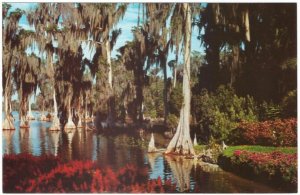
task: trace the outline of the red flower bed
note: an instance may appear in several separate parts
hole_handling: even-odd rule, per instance
[[[278,177],[284,181],[293,185],[297,185],[297,154],[286,154],[279,152],[266,153],[252,152],[240,150],[237,150],[231,159],[235,166],[246,165],[252,168],[255,174],[259,175],[264,174],[270,179],[278,179]]]
[[[29,193],[38,192],[57,193],[84,192],[86,193],[91,192],[95,193],[104,192],[149,193],[169,192],[176,192],[176,185],[171,183],[171,180],[162,181],[161,178],[154,180],[147,180],[147,170],[138,168],[132,165],[128,165],[116,171],[109,168],[101,168],[91,161],[71,161],[67,163],[61,163],[57,158],[46,156],[38,157],[34,157],[30,155],[6,155],[3,160],[4,170],[4,192],[25,192]],[[23,175],[20,179],[18,175],[18,171]],[[19,164],[22,164],[20,169]]]
[[[296,117],[291,119],[284,119],[282,120],[278,119],[273,121],[255,122],[241,122],[233,133],[232,138],[232,143],[237,144],[244,145],[242,144],[251,145],[256,145],[279,146],[297,146],[297,121]]]
[[[28,182],[29,179],[35,178],[44,173],[48,172],[55,167],[60,163],[59,159],[53,156],[48,156],[46,155],[38,157],[33,156],[29,154],[20,154],[16,155],[12,154],[10,155],[4,155],[3,162],[3,186],[4,192],[14,192],[18,191],[17,188],[18,184],[24,186],[22,187],[26,187],[29,185]]]

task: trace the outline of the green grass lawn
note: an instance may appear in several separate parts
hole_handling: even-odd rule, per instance
[[[238,146],[228,146],[228,148],[224,151],[224,155],[228,157],[234,156],[233,155],[234,151],[239,150],[244,150],[252,152],[262,152],[266,153],[276,151],[278,151],[289,154],[297,153],[297,147],[276,147],[268,146],[250,145],[242,145]]]
[[[198,145],[194,146],[194,149],[196,153],[199,153],[203,151],[204,148],[205,150],[207,146],[205,145]]]

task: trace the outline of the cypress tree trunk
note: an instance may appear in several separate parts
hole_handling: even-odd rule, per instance
[[[42,111],[44,114],[44,102],[45,102],[43,98],[42,105]]]
[[[21,82],[20,90],[20,94],[19,92],[21,98],[19,99],[21,100],[20,103],[19,114],[20,124],[20,128],[29,128],[29,124],[26,116],[27,114],[28,96],[25,96],[24,92],[22,91],[23,87],[23,82]]]
[[[68,119],[66,124],[65,125],[64,129],[75,129],[76,127],[73,121],[72,120],[71,102],[71,95],[69,95],[68,100],[67,113],[68,111]]]
[[[57,131],[55,130],[60,130],[60,122],[57,115],[58,115],[58,111],[56,98],[55,85],[55,72],[54,67],[52,61],[52,54],[51,57],[49,56],[51,60],[49,61],[51,61],[48,65],[51,72],[51,74],[52,80],[51,78],[53,85],[53,103],[54,111],[53,115],[52,124],[50,128],[48,129],[50,130]],[[49,53],[48,55],[50,55]]]
[[[85,105],[84,118],[84,122],[87,123],[88,121],[88,114],[87,105],[87,101],[88,97],[86,93],[85,100]]]
[[[184,58],[183,83],[183,104],[181,110],[180,116],[180,120],[175,134],[168,146],[166,152],[166,154],[170,153],[174,153],[184,155],[194,155],[195,153],[191,139],[190,134],[190,128],[189,124],[190,118],[191,93],[190,84],[190,60],[191,38],[191,11],[189,3],[184,3],[183,6],[184,10],[184,14],[186,18],[184,37]]]
[[[78,119],[77,128],[83,128],[82,121],[82,113],[81,109],[82,99],[80,94],[79,101],[77,108],[77,113]]]
[[[155,142],[153,133],[151,133],[151,137],[148,147],[148,153],[154,152],[158,151],[157,150],[155,146]]]
[[[209,64],[209,80],[208,87],[209,91],[213,91],[217,88],[218,84],[219,76],[219,59],[220,57],[219,52],[220,54],[219,47],[219,42],[218,44],[215,40],[211,40],[211,42],[208,50],[206,51],[207,55],[207,60]]]
[[[239,47],[238,43],[236,43],[232,45],[232,54],[233,60],[231,66],[231,71],[230,82],[230,86],[234,87],[232,86],[235,84],[237,77],[239,74]]]
[[[207,30],[207,31],[211,33],[206,33],[205,38],[207,43],[206,54],[206,58],[209,66],[208,67],[208,81],[206,84],[209,91],[214,91],[217,87],[220,80],[220,72],[219,74],[220,69],[219,65],[220,57],[220,47],[221,43],[219,35],[220,31],[219,27],[218,29],[220,11],[220,7],[218,3],[213,3],[215,4],[208,4],[207,8],[209,13],[209,17],[213,20],[212,21],[208,23]]]
[[[176,88],[177,74],[177,69],[178,68],[174,67],[174,75],[173,88]]]
[[[5,117],[3,123],[2,129],[7,130],[14,130],[15,128],[13,122],[12,117],[10,117],[10,112],[8,110],[8,92],[6,88],[4,95],[4,111]]]
[[[50,128],[48,129],[50,130],[54,130],[52,131],[59,130],[60,130],[60,124],[59,120],[57,116],[58,112],[56,98],[55,88],[54,90],[53,97],[54,106],[53,104],[54,108],[54,110],[52,124]]]
[[[13,119],[10,115],[11,108],[9,109],[8,105],[10,101],[9,102],[10,95],[9,97],[10,91],[12,89],[8,88],[11,86],[10,83],[10,74],[11,76],[10,72],[7,77],[4,92],[4,111],[5,117],[3,123],[2,129],[7,130],[14,130],[15,128],[13,123]]]
[[[114,117],[114,102],[113,91],[112,74],[111,56],[111,51],[109,39],[107,39],[106,43],[107,63],[109,67],[108,76],[109,91],[108,106],[108,112],[107,123],[109,127],[114,127],[115,120]]]
[[[167,69],[166,60],[167,62],[166,56],[167,55],[163,54],[164,55],[162,61],[163,70],[164,80],[164,89],[163,93],[164,101],[164,124],[165,126],[167,122],[168,110],[168,105],[167,90],[167,71],[166,67]]]
[[[45,102],[44,99],[42,100],[42,113],[41,113],[41,117],[40,118],[41,121],[46,121],[47,120],[45,114],[44,114],[44,102]],[[44,97],[43,97],[44,98]]]
[[[244,13],[244,18],[245,32],[245,36],[247,41],[249,42],[251,41],[250,36],[250,28],[249,13],[249,9],[247,8]]]
[[[137,98],[137,99],[138,105],[137,103],[138,109],[138,120],[141,124],[142,123],[144,119],[143,116],[143,109],[142,107],[144,99],[143,95],[144,83],[145,80],[144,79],[145,77],[143,67],[144,66],[140,65],[139,67],[138,65],[138,70],[139,74],[138,79],[139,77],[139,82],[137,84],[139,85],[135,88],[137,88],[137,94],[136,92]],[[142,64],[144,63],[144,60],[141,60],[141,64]]]
[[[34,120],[34,117],[31,111],[31,102],[30,104],[31,95],[29,95],[28,100],[28,110],[27,117],[26,115],[28,122],[30,120]]]

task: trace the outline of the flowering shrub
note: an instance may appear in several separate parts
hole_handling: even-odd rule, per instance
[[[266,175],[270,179],[280,179],[285,182],[297,186],[297,154],[285,154],[277,151],[270,153],[266,153],[252,152],[241,150],[236,150],[231,158],[232,163],[236,166],[246,165],[252,169],[256,175]]]
[[[249,96],[245,97],[238,97],[232,87],[222,85],[218,87],[215,93],[210,93],[205,89],[201,90],[200,95],[196,90],[194,95],[193,93],[192,102],[193,116],[196,119],[199,129],[204,140],[208,140],[212,137],[219,142],[225,141],[227,144],[231,136],[232,132],[238,125],[240,121],[257,121],[258,119],[257,107],[255,102],[253,98]]]
[[[101,168],[91,161],[71,161],[67,163],[62,163],[56,158],[49,156],[35,157],[28,154],[22,154],[20,155],[5,155],[3,160],[4,170],[4,192],[24,192],[29,193],[40,192],[54,193],[87,192],[97,193],[102,192],[145,193],[176,192],[176,185],[169,180],[162,181],[161,178],[154,180],[147,180],[147,169],[139,169],[132,165],[128,165],[114,172],[111,168]]]
[[[83,162],[79,161],[73,161],[68,163],[59,165],[48,173],[42,174],[36,178],[29,181],[29,186],[25,190],[25,192],[47,192],[51,193],[60,192],[64,193],[65,192],[89,192],[88,184],[92,182],[92,173],[91,171],[93,167],[93,163],[90,161]],[[20,188],[21,190],[21,185]]]
[[[30,179],[35,178],[39,175],[48,172],[55,167],[60,163],[59,159],[53,156],[43,155],[45,156],[36,157],[29,154],[19,154],[17,155],[13,154],[8,155],[4,155],[3,162],[3,188],[5,192],[14,192],[18,191],[17,183],[25,187],[29,185],[27,181]]]
[[[90,192],[94,193],[105,192],[123,192],[127,193],[138,192],[166,192],[164,191],[173,192],[177,189],[170,181],[166,181],[164,185],[160,178],[149,181],[145,180],[146,176],[144,171],[139,171],[136,167],[127,165],[127,166],[115,172],[109,168],[101,169],[97,168],[93,168],[93,163],[89,161],[85,162],[78,161],[74,161],[64,165],[60,165],[48,173],[40,176],[36,179],[30,180],[30,186],[26,190],[27,193],[34,192],[61,193],[70,192],[84,192],[86,193]]]
[[[241,122],[237,128],[234,131],[231,138],[231,142],[234,144],[260,145],[275,146],[297,146],[297,118],[292,118],[290,119],[283,119],[285,120],[278,119],[273,121],[255,122]]]

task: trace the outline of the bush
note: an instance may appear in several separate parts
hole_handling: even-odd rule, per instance
[[[205,140],[206,138],[207,142],[210,136],[210,127],[215,121],[215,107],[213,98],[211,98],[207,90],[203,89],[200,94],[201,95],[193,95],[192,98],[192,107],[191,109],[193,116],[198,124],[197,124],[201,132],[198,132],[198,135],[205,135]]]
[[[286,154],[279,152],[265,153],[251,152],[240,150],[234,151],[234,156],[230,158],[234,168],[240,167],[244,165],[249,168],[253,171],[255,175],[264,175],[267,179],[274,180],[280,180],[284,182],[292,185],[297,187],[297,154]]]
[[[194,114],[198,123],[201,133],[206,132],[208,138],[212,137],[218,141],[223,140],[227,142],[231,133],[238,125],[240,121],[255,121],[258,119],[257,114],[257,110],[256,105],[252,97],[248,96],[244,97],[238,97],[232,88],[223,86],[220,86],[217,90],[215,94],[209,94],[207,90],[202,90],[200,94],[193,97],[193,104]]]
[[[3,186],[4,192],[18,192],[17,186],[21,184],[24,188],[28,186],[28,180],[38,177],[41,174],[48,172],[55,167],[60,163],[59,159],[53,156],[49,156],[45,155],[40,157],[36,157],[29,154],[22,154],[16,155],[12,154],[10,155],[4,155],[3,162]]]
[[[175,114],[178,118],[180,114],[180,108],[181,110],[183,100],[182,89],[182,84],[177,83],[179,84],[175,86],[177,87],[173,89],[170,95],[169,106],[170,115],[171,114]]]
[[[295,90],[288,92],[287,96],[284,97],[281,106],[282,104],[282,115],[284,118],[297,117],[297,94],[296,90]]]
[[[170,179],[164,180],[160,178],[152,180],[148,180],[147,173],[147,169],[143,168],[138,168],[132,165],[128,165],[120,169],[115,171],[108,167],[104,168],[98,167],[97,164],[91,161],[71,161],[67,163],[61,163],[57,158],[50,156],[35,157],[28,154],[22,154],[20,155],[5,155],[3,161],[3,188],[4,192],[18,192],[35,193],[39,192],[50,193],[67,193],[89,192],[98,193],[102,192],[127,193],[167,193],[176,192],[176,184],[172,183]]]
[[[161,179],[146,181],[146,171],[136,169],[136,167],[127,165],[116,172],[109,168],[104,169],[96,168],[93,169],[93,163],[89,161],[86,162],[74,161],[65,165],[61,165],[47,174],[39,176],[38,180],[31,180],[30,183],[31,183],[30,187],[26,189],[26,192],[40,192],[55,193],[60,192],[64,193],[67,192],[80,193],[84,192],[86,193],[90,192],[95,193],[107,192],[138,193],[153,193],[172,192],[176,191],[176,186],[169,181],[168,180],[163,183]]]
[[[272,102],[268,103],[264,101],[263,103],[259,105],[259,119],[260,121],[273,120],[277,119],[281,117],[282,109],[280,106],[281,105],[277,105]]]
[[[167,120],[167,128],[172,130],[176,128],[178,125],[178,119],[176,115],[174,114],[169,114]]]
[[[297,146],[297,121],[296,117],[291,119],[278,119],[274,121],[254,122],[241,122],[237,128],[233,132],[230,141],[232,144],[239,145],[244,145],[242,144],[251,145],[277,146]]]
[[[163,95],[164,85],[163,80],[158,77],[154,77],[152,76],[150,77],[149,78],[149,84],[148,86],[144,88],[144,114],[152,118],[159,118],[164,116],[164,104]]]

